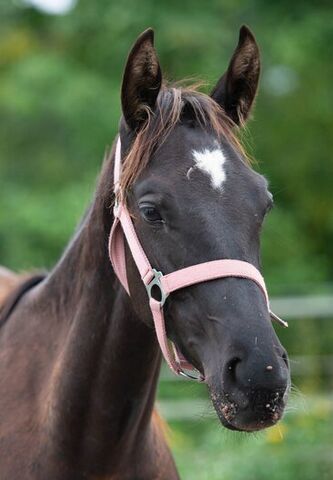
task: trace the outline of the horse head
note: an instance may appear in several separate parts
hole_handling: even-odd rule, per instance
[[[256,95],[260,70],[259,50],[254,37],[247,27],[241,27],[239,41],[229,65],[210,95],[199,93],[195,88],[174,86],[163,83],[160,65],[153,44],[153,32],[149,29],[139,37],[129,55],[125,70],[121,95],[123,115],[120,124],[123,168],[120,182],[136,233],[151,265],[166,274],[189,266],[221,259],[233,259],[247,262],[260,270],[260,234],[263,221],[274,203],[266,179],[252,169],[237,136],[237,129],[246,122]],[[177,346],[181,353],[205,378],[213,404],[222,423],[231,430],[255,431],[275,424],[282,416],[289,390],[290,380],[288,357],[272,326],[266,300],[260,288],[250,279],[227,277],[199,283],[177,291],[168,297],[164,306],[167,337]],[[143,322],[152,326],[152,318],[146,293],[130,251],[127,245],[126,256],[128,284],[134,308]]]

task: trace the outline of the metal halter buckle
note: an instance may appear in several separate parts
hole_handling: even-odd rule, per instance
[[[162,272],[152,269],[153,277],[150,282],[146,285],[145,286],[149,299],[154,298],[152,295],[152,290],[154,286],[158,287],[160,291],[160,298],[159,303],[162,308],[164,304],[169,294],[169,293],[164,292],[160,281],[163,276]]]

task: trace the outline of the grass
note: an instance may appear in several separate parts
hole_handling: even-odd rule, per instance
[[[160,394],[160,409],[170,425],[169,440],[182,480],[317,480],[331,480],[333,476],[333,398],[327,394],[316,396],[298,395],[291,399],[289,408],[283,420],[276,426],[256,434],[248,434],[228,431],[221,427],[215,415],[202,395],[193,395],[193,386],[188,387],[177,381],[173,388],[174,395],[166,396],[163,390],[173,391],[162,386]],[[185,399],[186,390],[191,394]]]

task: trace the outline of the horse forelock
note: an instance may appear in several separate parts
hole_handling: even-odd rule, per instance
[[[133,143],[128,153],[123,160],[121,183],[122,191],[126,194],[144,169],[146,168],[153,153],[157,151],[176,126],[181,122],[183,113],[189,109],[193,119],[202,129],[213,132],[218,138],[223,138],[231,144],[241,155],[244,160],[250,163],[249,159],[237,135],[237,128],[224,111],[210,96],[198,91],[199,84],[186,87],[163,85],[157,99],[156,107],[153,113],[149,108],[145,108],[147,120],[144,125],[136,135]]]

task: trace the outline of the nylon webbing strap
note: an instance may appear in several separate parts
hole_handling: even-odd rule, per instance
[[[154,322],[157,338],[164,357],[171,370],[178,374],[203,381],[204,379],[200,373],[194,376],[184,370],[190,370],[197,371],[182,355],[175,346],[167,339],[163,308],[164,303],[169,294],[180,289],[188,287],[195,284],[227,277],[234,277],[248,279],[256,283],[263,293],[272,319],[276,320],[283,325],[288,326],[285,322],[270,311],[269,300],[264,280],[258,269],[251,264],[242,260],[224,259],[206,262],[181,269],[165,275],[153,269],[146,255],[138,238],[129,212],[123,200],[123,196],[120,190],[121,158],[121,145],[120,138],[118,138],[114,166],[114,189],[117,200],[114,209],[114,221],[111,231],[109,242],[109,254],[116,275],[128,294],[130,293],[127,279],[125,249],[125,238],[148,294],[150,308]],[[161,298],[157,301],[152,295],[152,290],[154,286],[159,288]]]

